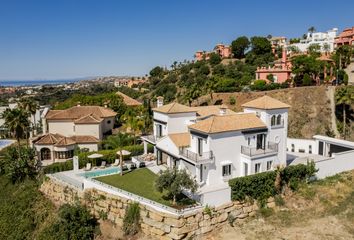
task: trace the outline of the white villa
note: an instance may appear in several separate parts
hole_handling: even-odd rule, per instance
[[[313,32],[315,33],[308,32],[306,38],[307,39],[300,40],[300,43],[296,43],[288,45],[293,46],[298,48],[301,52],[305,52],[307,51],[309,46],[313,44],[317,44],[321,47],[320,52],[325,52],[326,50],[324,46],[328,44],[329,50],[329,52],[333,52],[334,50],[335,43],[335,39],[337,36],[338,29],[336,28],[332,28],[334,29],[329,30],[326,32]]]
[[[266,95],[243,105],[244,112],[237,113],[224,106],[214,106],[188,107],[174,102],[163,106],[163,98],[158,98],[157,108],[153,109],[154,133],[148,136],[141,136],[147,153],[147,143],[154,144],[155,152],[158,165],[164,165],[168,167],[176,167],[180,169],[186,169],[197,181],[199,185],[199,191],[195,196],[202,204],[219,205],[230,201],[231,194],[228,184],[228,179],[271,170],[276,165],[286,165],[286,156],[288,121],[288,110],[290,106]]]
[[[116,113],[108,108],[97,106],[76,106],[65,110],[50,110],[43,113],[43,135],[35,139],[33,142],[34,147],[37,151],[39,160],[48,160],[52,162],[63,161],[73,158],[74,150],[76,146],[82,149],[86,149],[89,151],[97,151],[99,141],[102,140],[104,135],[111,133],[114,125]]]

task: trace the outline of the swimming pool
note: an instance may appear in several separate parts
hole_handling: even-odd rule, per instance
[[[15,141],[11,140],[8,140],[0,139],[0,149],[1,149],[10,145]]]
[[[91,178],[98,177],[106,175],[115,174],[120,173],[120,168],[118,167],[111,167],[104,169],[94,170],[86,172],[80,174],[78,175],[87,178]]]

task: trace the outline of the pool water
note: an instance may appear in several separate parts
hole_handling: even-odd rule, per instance
[[[1,149],[13,143],[13,141],[11,140],[0,140],[0,149]]]
[[[82,176],[86,178],[93,178],[102,176],[107,175],[120,173],[120,168],[118,167],[108,167],[110,168],[95,170],[93,170],[79,174],[79,176]]]

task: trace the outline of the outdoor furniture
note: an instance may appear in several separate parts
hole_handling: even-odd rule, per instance
[[[127,166],[128,165],[123,165],[122,167],[122,171],[126,171],[129,170]]]
[[[146,167],[145,162],[140,162],[139,164],[139,168],[143,168]]]
[[[115,162],[111,165],[114,166],[119,166],[120,160],[119,159],[115,159]]]
[[[106,161],[102,161],[100,168],[105,168],[106,166]]]
[[[94,163],[95,167],[97,164],[96,163],[96,159],[101,158],[104,156],[101,154],[95,153],[88,156],[89,159],[93,159],[92,160],[95,164]]]
[[[91,168],[91,163],[87,163],[85,169],[84,167],[84,171],[90,171],[92,167]]]
[[[133,170],[137,168],[135,163],[131,163],[130,168],[130,170]]]

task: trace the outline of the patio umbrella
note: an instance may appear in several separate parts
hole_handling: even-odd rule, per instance
[[[123,167],[123,156],[126,156],[131,154],[132,153],[126,150],[120,150],[116,152],[118,156],[119,154],[120,158],[120,163],[121,173],[121,177],[123,174],[123,169],[122,171]]]
[[[89,159],[93,159],[95,162],[95,166],[96,164],[96,160],[97,158],[101,158],[104,156],[101,154],[95,153],[88,156]]]

